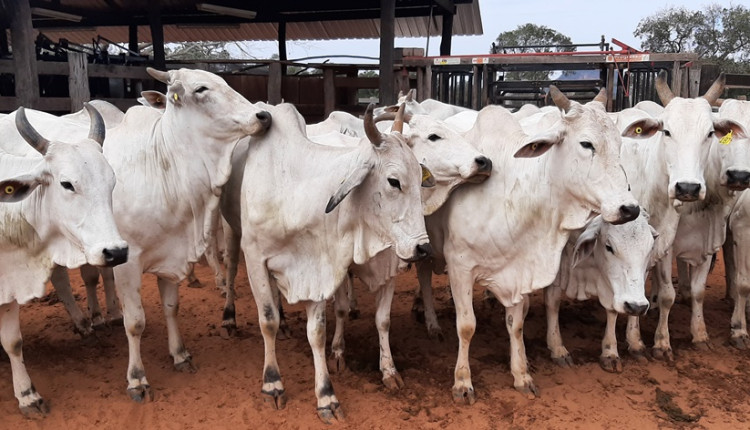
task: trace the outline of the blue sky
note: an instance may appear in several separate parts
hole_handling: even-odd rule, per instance
[[[640,40],[632,35],[641,19],[671,6],[683,6],[692,10],[700,10],[713,3],[726,6],[741,4],[736,1],[708,1],[684,0],[679,2],[656,0],[627,0],[623,2],[603,2],[587,0],[513,0],[479,0],[484,32],[483,36],[454,36],[452,44],[453,55],[487,53],[491,44],[501,32],[512,30],[518,26],[529,22],[550,27],[570,37],[574,43],[598,43],[603,34],[607,43],[613,38],[640,49]],[[305,41],[290,41],[287,46],[289,59],[318,55],[357,54],[377,57],[379,52],[379,40]],[[253,42],[246,48],[255,58],[268,58],[279,50],[276,42]],[[425,47],[427,38],[402,38],[396,40],[396,47]],[[439,55],[440,36],[432,36],[428,55]],[[346,59],[335,59],[334,62],[346,63]]]

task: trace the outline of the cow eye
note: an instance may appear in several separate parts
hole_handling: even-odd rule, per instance
[[[592,152],[596,152],[592,143],[587,141],[583,141],[579,143],[584,149],[588,149],[592,151]]]
[[[663,132],[665,136],[670,137],[671,135],[671,133],[667,130],[663,130]]]
[[[714,131],[713,130],[709,132],[707,136],[707,138],[712,138],[714,134]]]
[[[204,86],[201,86],[194,91],[196,93],[202,93],[207,90],[208,90],[208,88]]]
[[[442,139],[442,137],[438,135],[433,133],[428,136],[428,140],[433,141],[433,142],[438,140]]]
[[[388,178],[388,181],[391,186],[400,190],[401,190],[401,186],[400,181],[394,178]]]
[[[73,186],[70,182],[66,181],[62,181],[60,184],[63,188],[69,191],[74,192],[75,190]]]
[[[610,246],[612,245],[606,244],[605,247],[606,251],[610,252],[610,253],[614,254],[614,251],[612,247]]]

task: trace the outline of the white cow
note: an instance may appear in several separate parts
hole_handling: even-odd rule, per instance
[[[200,70],[181,69],[164,72],[148,68],[148,74],[167,85],[167,103],[164,112],[143,105],[130,108],[120,124],[107,131],[104,154],[118,178],[113,194],[113,205],[118,229],[130,245],[130,257],[127,263],[116,267],[114,271],[117,292],[122,304],[125,328],[129,346],[128,393],[136,402],[151,399],[152,391],[147,379],[140,352],[140,337],[146,325],[140,292],[142,273],[156,274],[168,328],[169,350],[177,370],[194,371],[191,356],[185,348],[177,325],[178,283],[187,276],[193,265],[204,253],[212,232],[211,225],[218,207],[221,189],[230,175],[232,151],[242,137],[264,134],[271,122],[270,115],[249,102],[215,74]],[[57,122],[50,121],[45,125],[53,130]]]
[[[104,100],[92,100],[87,102],[98,110],[104,121],[106,128],[110,128],[120,123],[124,117],[124,113],[116,106]],[[61,116],[64,118],[83,123],[89,123],[89,118],[84,108],[76,112]]]
[[[600,212],[606,222],[623,223],[635,219],[639,213],[637,202],[628,191],[627,182],[619,162],[620,138],[600,103],[585,106],[567,99],[556,87],[550,87],[553,99],[563,112],[555,126],[541,135],[527,136],[516,119],[505,108],[489,106],[481,110],[473,129],[464,137],[476,144],[478,149],[493,160],[493,174],[483,186],[457,188],[444,206],[427,219],[428,232],[436,252],[435,267],[441,269],[442,257],[447,265],[456,314],[459,349],[453,391],[454,401],[473,403],[475,398],[469,366],[469,345],[476,326],[472,302],[473,283],[487,287],[506,308],[506,324],[511,340],[511,369],[516,389],[534,396],[537,390],[529,373],[522,336],[523,322],[528,304],[527,294],[552,284],[558,272],[561,253],[571,231],[582,228],[593,212]],[[644,119],[633,124],[632,128],[655,129],[657,125],[654,120]],[[424,282],[425,265],[419,262],[420,282]]]
[[[372,106],[365,114],[366,137],[357,148],[341,148],[315,144],[306,138],[303,118],[290,104],[268,107],[274,117],[274,124],[266,135],[250,146],[243,174],[241,197],[242,245],[266,351],[261,392],[278,408],[284,407],[286,398],[275,354],[275,339],[279,322],[275,287],[290,303],[305,302],[307,310],[307,334],[313,352],[318,416],[325,422],[341,417],[341,410],[330,381],[325,360],[325,303],[343,283],[352,264],[362,264],[383,250],[393,247],[398,257],[408,262],[425,257],[430,250],[421,209],[419,189],[427,169],[420,167],[400,133],[382,134],[377,131],[372,118]]]
[[[618,350],[615,328],[618,314],[641,315],[647,311],[649,303],[645,295],[645,275],[654,262],[653,247],[657,233],[648,223],[648,215],[644,210],[635,221],[620,225],[605,223],[599,215],[589,222],[581,234],[571,236],[563,252],[560,270],[554,283],[545,289],[545,301],[547,313],[547,345],[553,360],[558,364],[565,367],[573,364],[571,356],[563,344],[559,326],[559,308],[562,294],[573,300],[585,300],[597,297],[607,312],[607,321],[600,359],[602,369],[612,372],[622,372],[622,366]]]
[[[461,112],[473,110],[471,109],[449,104],[432,99],[426,99],[421,102],[417,102],[414,97],[416,92],[413,89],[408,91],[406,95],[399,93],[396,105],[376,108],[374,113],[376,117],[381,115],[386,112],[395,112],[401,104],[406,104],[405,113],[408,115],[427,115],[439,120],[444,120]]]
[[[319,123],[306,125],[306,134],[311,137],[330,133],[334,132],[354,137],[364,137],[364,123],[361,119],[349,113],[341,111],[332,111],[325,120]]]
[[[0,154],[0,247],[0,342],[10,358],[15,396],[18,400],[21,411],[26,415],[45,414],[49,408],[32,384],[23,361],[19,314],[19,305],[44,295],[46,282],[55,264],[71,268],[77,267],[85,263],[101,266],[111,266],[123,263],[128,259],[128,246],[118,232],[112,212],[112,191],[115,185],[114,172],[103,156],[101,146],[105,133],[101,118],[93,107],[85,105],[92,118],[88,136],[81,139],[72,138],[66,142],[45,139],[30,125],[22,107],[13,116],[20,135],[37,153],[37,157]]]

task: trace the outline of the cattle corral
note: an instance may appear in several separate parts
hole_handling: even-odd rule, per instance
[[[347,322],[347,361],[349,370],[331,377],[347,417],[338,428],[717,428],[741,428],[747,425],[750,356],[727,345],[731,302],[725,300],[721,257],[708,279],[705,317],[712,340],[712,351],[693,350],[689,337],[690,307],[676,303],[672,312],[672,333],[676,359],[674,366],[659,361],[637,362],[628,356],[624,339],[619,344],[624,366],[623,374],[610,374],[599,368],[600,341],[604,326],[604,312],[597,301],[563,303],[561,314],[562,334],[577,364],[573,369],[554,366],[546,349],[544,311],[541,293],[535,293],[525,328],[527,351],[541,396],[530,401],[513,389],[508,366],[508,340],[502,319],[503,307],[483,301],[480,288],[474,292],[478,325],[470,356],[478,402],[472,406],[454,405],[451,398],[452,373],[457,341],[453,312],[448,297],[446,276],[435,278],[438,314],[447,339],[443,342],[429,340],[422,324],[414,320],[410,310],[417,278],[413,270],[399,276],[393,306],[391,340],[394,358],[407,386],[393,393],[381,385],[372,295],[355,283],[362,312],[359,319]],[[144,274],[143,299],[148,324],[143,339],[143,355],[155,393],[154,403],[136,404],[129,399],[123,387],[127,350],[125,335],[120,326],[97,334],[97,340],[81,340],[74,332],[62,306],[41,299],[24,307],[21,314],[26,364],[37,388],[52,403],[50,415],[32,424],[19,413],[11,390],[0,390],[0,408],[4,428],[79,428],[85,426],[114,429],[136,426],[146,428],[228,428],[233,427],[324,428],[315,415],[311,355],[305,334],[304,310],[299,304],[286,310],[293,338],[277,342],[280,368],[289,399],[285,410],[277,411],[263,402],[259,389],[262,376],[263,351],[256,310],[242,264],[239,268],[237,309],[240,335],[226,340],[219,330],[223,300],[207,267],[197,265],[197,275],[206,286],[201,289],[181,289],[181,312],[186,345],[192,352],[199,370],[194,375],[175,372],[166,348],[166,329],[154,277]],[[645,340],[653,336],[658,312],[652,309],[642,320]],[[78,271],[70,271],[75,291],[86,299]],[[0,365],[0,380],[10,381],[10,367]],[[328,319],[333,321],[333,310],[329,304]],[[621,320],[617,332],[625,330]],[[328,342],[333,333],[329,323]]]

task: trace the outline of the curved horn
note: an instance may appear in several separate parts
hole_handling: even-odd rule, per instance
[[[90,119],[90,128],[88,138],[95,141],[102,146],[105,138],[105,124],[102,117],[96,108],[89,103],[84,103],[84,107],[88,112]]]
[[[46,154],[50,141],[42,137],[33,127],[29,122],[27,118],[23,107],[19,107],[16,114],[15,121],[16,126],[19,132],[25,141],[42,155]]]
[[[667,71],[663,70],[659,72],[659,73],[655,82],[655,86],[658,96],[661,101],[663,106],[665,106],[675,97],[674,94],[669,87],[667,83]]]
[[[592,101],[599,102],[605,104],[606,104],[607,100],[607,93],[606,88],[602,88]]]
[[[384,121],[395,121],[397,112],[385,112],[374,118],[374,122],[376,123]],[[411,121],[413,117],[410,113],[404,113],[403,122],[407,123]]]
[[[571,103],[569,99],[554,85],[549,85],[549,93],[555,105],[562,110],[567,113],[571,107]]]
[[[414,89],[410,89],[407,94],[405,99],[408,103],[409,102],[413,101],[414,95]]]
[[[392,131],[395,131],[403,134],[405,103],[402,103],[396,113],[393,125],[392,127]]]
[[[706,93],[702,96],[710,103],[708,104],[714,105],[722,94],[723,94],[726,80],[725,74],[722,72]]]
[[[373,117],[373,110],[375,106],[374,103],[370,103],[368,106],[364,116],[364,126],[365,132],[367,137],[374,146],[379,147],[383,141],[383,137],[375,125]]]
[[[147,67],[146,70],[149,75],[155,79],[166,84],[170,84],[170,76],[169,72],[165,71],[156,70],[156,69],[149,67]]]

